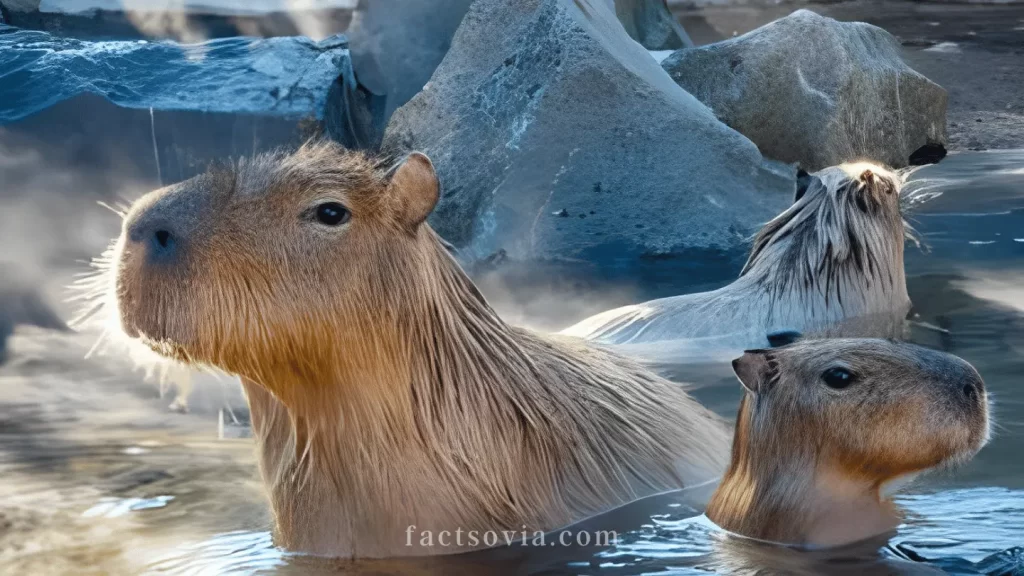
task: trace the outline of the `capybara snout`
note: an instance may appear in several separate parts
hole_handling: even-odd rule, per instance
[[[151,262],[166,262],[172,257],[180,257],[191,236],[195,234],[200,225],[200,219],[210,202],[209,177],[202,177],[151,192],[134,204],[125,218],[123,233],[126,249],[140,252]]]
[[[958,357],[925,348],[918,348],[920,357],[921,368],[933,376],[936,395],[946,397],[951,407],[958,407],[970,414],[974,414],[984,409],[987,397],[984,381],[975,368],[969,363]]]

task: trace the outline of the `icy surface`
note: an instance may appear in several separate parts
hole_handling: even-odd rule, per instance
[[[347,39],[339,34],[318,42],[300,36],[259,39],[239,37],[213,40],[199,44],[183,45],[167,41],[85,41],[0,25],[0,124],[16,121],[61,101],[83,93],[98,94],[123,107],[165,110],[246,113],[263,115],[322,118],[330,85],[341,76],[347,85],[354,85]]]

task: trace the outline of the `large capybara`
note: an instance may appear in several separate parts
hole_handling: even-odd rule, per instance
[[[486,545],[465,540],[469,531],[549,531],[644,496],[705,482],[721,475],[728,460],[729,429],[676,385],[619,356],[576,339],[543,335],[507,325],[498,317],[425,222],[438,200],[439,183],[429,159],[416,152],[397,162],[373,158],[324,142],[307,144],[293,154],[271,154],[238,162],[142,197],[126,215],[107,283],[125,332],[165,356],[194,365],[207,365],[240,376],[249,399],[262,472],[274,511],[277,543],[289,549],[325,555],[372,557],[452,553]],[[422,532],[449,531],[451,546],[421,547]]]
[[[738,279],[719,290],[665,298],[602,312],[567,329],[562,333],[615,345],[617,349],[656,363],[727,359],[746,349],[769,346],[765,336],[786,330],[821,336],[870,337],[898,337],[911,304],[906,289],[903,255],[906,228],[900,209],[901,177],[881,167],[858,162],[830,168],[800,178],[794,204],[762,228],[755,238],[750,256]]]
[[[971,458],[990,438],[986,391],[981,377],[971,365],[955,356],[896,341],[876,339],[829,339],[801,341],[775,349],[748,351],[732,365],[746,391],[737,416],[730,467],[707,507],[707,517],[728,531],[763,540],[807,546],[836,546],[854,542],[892,530],[899,524],[899,512],[889,499],[890,489],[922,471]]]

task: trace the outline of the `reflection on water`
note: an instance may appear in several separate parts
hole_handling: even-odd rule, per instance
[[[138,385],[128,367],[81,361],[90,337],[33,330],[20,332],[11,340],[11,359],[0,372],[0,573],[65,574],[90,566],[98,573],[205,574],[606,574],[748,572],[884,574],[950,573],[967,574],[1024,574],[1024,419],[1024,392],[1019,375],[1024,373],[1024,151],[952,154],[942,164],[917,171],[907,188],[912,220],[926,247],[907,249],[908,288],[914,304],[911,323],[912,340],[960,355],[978,367],[995,399],[996,434],[991,444],[963,469],[923,477],[897,500],[907,513],[905,523],[888,539],[841,551],[809,553],[729,537],[673,496],[638,504],[588,523],[620,533],[618,545],[602,549],[534,549],[515,547],[444,558],[350,562],[286,554],[272,545],[266,503],[256,476],[251,440],[216,441],[216,411],[169,415],[154,391]],[[676,373],[692,381],[697,398],[725,416],[733,417],[740,391],[726,366],[686,367]]]

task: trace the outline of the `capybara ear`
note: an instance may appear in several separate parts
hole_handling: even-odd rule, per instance
[[[439,198],[439,182],[432,163],[427,156],[419,152],[412,152],[400,162],[394,170],[388,189],[397,201],[398,218],[412,230],[413,230],[425,221],[434,208]]]
[[[796,180],[797,186],[793,201],[794,203],[800,200],[806,193],[810,186],[816,178],[801,168],[798,168],[797,173],[797,178]]]
[[[743,386],[748,390],[754,393],[766,392],[774,376],[774,368],[769,360],[766,350],[747,350],[741,358],[733,360],[732,365],[734,371]]]

